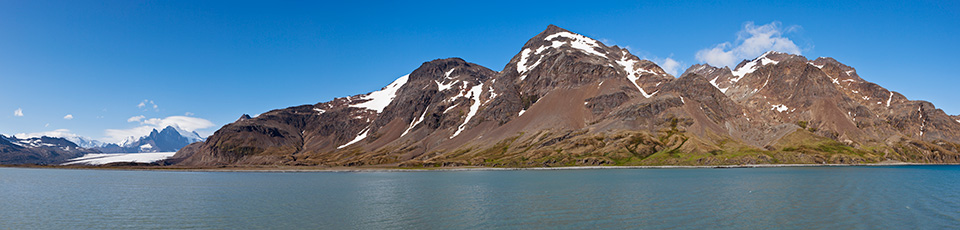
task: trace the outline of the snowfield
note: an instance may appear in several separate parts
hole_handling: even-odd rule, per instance
[[[100,165],[117,162],[125,162],[148,163],[154,162],[172,157],[177,152],[159,152],[155,153],[118,153],[96,154],[87,154],[81,157],[71,159],[61,165],[85,164],[86,165]]]

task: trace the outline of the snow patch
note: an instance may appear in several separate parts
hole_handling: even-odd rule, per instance
[[[421,116],[417,119],[413,120],[409,126],[401,135],[401,137],[404,136],[410,131],[417,125],[424,120],[427,109],[425,109]]]
[[[459,135],[465,128],[465,127],[472,118],[474,116],[475,116],[480,106],[480,98],[484,84],[480,84],[473,87],[469,90],[469,96],[467,96],[473,100],[473,102],[463,123],[459,126],[457,131],[450,137],[451,139]]]
[[[445,109],[443,113],[445,114],[449,111],[458,106],[455,105],[450,107],[449,107],[446,109]]]
[[[773,105],[771,110],[775,110],[779,112],[783,112],[788,110],[789,108],[787,106],[780,104],[776,104],[778,105]]]
[[[453,68],[446,72],[445,75],[446,78],[450,78],[451,73],[456,69],[456,68],[457,67]]]
[[[545,41],[552,41],[551,45],[538,47],[535,51],[529,48],[524,49],[521,53],[520,59],[517,64],[517,72],[521,75],[519,80],[523,81],[527,77],[526,72],[530,71],[541,63],[541,57],[537,57],[537,60],[531,65],[527,65],[527,63],[531,58],[532,55],[537,55],[550,48],[558,48],[564,45],[568,44],[573,48],[581,50],[587,53],[603,57],[607,56],[603,53],[599,52],[594,48],[600,48],[599,42],[581,35],[568,32],[560,32],[546,37]],[[572,41],[563,42],[561,41],[553,41],[559,37],[570,38]]]
[[[886,106],[889,107],[890,107],[890,104],[892,100],[893,93],[894,92],[890,91],[890,95],[886,103]]]
[[[626,52],[623,50],[621,60],[616,61],[623,69],[627,74],[628,79],[642,94],[646,99],[652,96],[658,92],[656,92],[649,94],[641,87],[635,82],[640,79],[641,72],[646,73],[655,74],[654,72],[644,69],[636,69],[635,64],[639,61],[629,59]]]
[[[443,84],[438,81],[435,81],[438,87],[438,92],[442,92],[453,87],[453,85],[457,83],[459,81],[453,81],[448,84]]]
[[[574,40],[567,43],[574,48],[579,49],[589,54],[592,54],[603,57],[606,57],[606,55],[595,50],[594,48],[598,48],[600,47],[597,41],[594,40],[581,35],[568,32],[558,32],[560,33],[553,34],[545,38],[546,41],[552,41],[559,37],[563,37],[568,38]],[[551,47],[560,47],[563,43],[558,44],[558,42],[554,41]]]
[[[152,149],[153,147],[152,145],[148,143],[149,144],[145,144],[138,147],[142,150]]]
[[[404,85],[406,84],[409,77],[409,74],[401,77],[396,80],[392,83],[380,90],[361,97],[361,99],[369,100],[358,104],[352,105],[349,107],[364,108],[374,110],[378,113],[382,112],[384,108],[388,106],[393,100],[396,96],[397,91]]]
[[[812,62],[808,62],[808,64],[816,67],[820,69],[821,69],[825,66],[823,65],[817,65]]]
[[[360,141],[364,139],[367,135],[370,127],[368,126],[356,137],[354,139],[347,143],[343,145],[337,147],[337,149],[341,149],[355,143]]]
[[[730,79],[731,83],[738,82],[744,76],[755,71],[761,67],[768,64],[778,64],[778,62],[768,58],[767,55],[772,54],[778,52],[772,51],[768,51],[752,61],[748,62],[741,67],[731,72],[736,78]]]
[[[719,76],[716,77],[710,81],[709,82],[710,84],[714,86],[718,89],[723,93],[725,93],[725,91],[730,87],[726,88],[720,88],[717,82],[717,81],[719,78]]]
[[[526,66],[526,64],[530,55],[532,51],[531,49],[527,48],[522,51],[521,54],[519,62],[517,64],[517,72],[522,74],[529,70],[531,67]]]
[[[489,87],[488,91],[490,95],[487,101],[490,101],[497,97],[498,95],[495,91],[494,87],[490,86],[492,87]],[[494,80],[496,80],[495,78]]]
[[[327,111],[319,108],[314,108],[313,110],[318,112],[317,116],[318,115],[321,115],[325,113]]]
[[[921,124],[919,131],[919,134],[922,139],[922,135],[923,136],[925,128],[925,120],[924,115],[922,111],[922,105],[918,106],[918,113],[920,118]]]

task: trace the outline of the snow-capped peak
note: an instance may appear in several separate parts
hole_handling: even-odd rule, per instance
[[[201,136],[195,131],[187,131],[175,126],[173,126],[173,127],[179,134],[190,141],[188,142],[196,142],[203,141],[207,138],[205,138]]]
[[[527,48],[521,51],[520,59],[517,63],[516,71],[521,74],[520,78],[521,81],[527,77],[526,73],[541,63],[541,53],[549,49],[553,48],[553,49],[568,45],[573,48],[580,50],[588,54],[596,55],[602,57],[607,57],[607,55],[596,50],[603,47],[598,41],[582,35],[565,31],[561,31],[547,36],[543,39],[552,43],[549,45],[541,46],[535,49]],[[533,64],[528,65],[528,61],[536,59]],[[567,41],[559,41],[563,38]]]
[[[597,41],[581,35],[569,32],[563,31],[565,32],[559,32],[546,37],[545,40],[548,41],[552,41],[551,47],[555,48],[561,46],[565,44],[570,44],[571,47],[581,50],[589,54],[592,54],[603,57],[606,57],[606,55],[595,50],[595,48],[601,48]],[[573,41],[565,42],[556,41],[555,40],[560,37],[570,38]],[[539,48],[537,53],[541,52]]]

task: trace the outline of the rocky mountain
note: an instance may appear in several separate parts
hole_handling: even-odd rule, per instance
[[[219,130],[205,141],[185,146],[168,163],[195,166],[232,165],[417,166],[494,166],[649,165],[672,164],[701,165],[770,163],[856,163],[896,161],[939,163],[960,161],[960,120],[924,101],[914,101],[862,79],[854,69],[831,58],[809,60],[802,56],[770,52],[752,60],[745,60],[733,69],[694,64],[679,77],[671,76],[654,63],[632,55],[629,51],[551,25],[544,31],[530,39],[500,72],[456,58],[432,60],[376,92],[266,112],[256,117],[244,116]]]
[[[134,139],[134,138],[119,144],[106,144],[94,147],[102,152],[109,153],[137,153],[160,152],[172,152],[176,151],[191,143],[202,141],[205,139],[195,132],[187,132],[176,128],[172,126],[168,126],[160,131],[153,129],[149,135]]]
[[[20,139],[14,136],[10,136],[0,135],[0,164],[54,164],[89,153],[99,153],[98,150],[79,147],[74,143],[63,138],[43,137],[39,137]]]

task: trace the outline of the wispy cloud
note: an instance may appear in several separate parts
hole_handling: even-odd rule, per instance
[[[184,131],[191,132],[201,129],[209,128],[214,126],[214,124],[208,120],[200,118],[183,116],[172,116],[164,118],[151,118],[147,119],[143,116],[136,116],[128,119],[128,122],[140,121],[140,126],[128,129],[109,129],[105,130],[105,136],[102,140],[109,143],[115,143],[120,142],[130,137],[139,137],[149,135],[150,132],[155,129],[160,130],[168,126],[172,126]]]
[[[159,111],[158,106],[153,100],[144,99],[144,100],[140,102],[137,106],[139,108],[143,109],[143,111],[147,111],[149,107],[152,107],[155,111]]]
[[[68,114],[64,116],[63,119],[70,120],[71,120],[75,117],[71,114]]]
[[[185,112],[185,116],[189,116],[196,115],[194,113],[190,112]]]
[[[758,26],[751,22],[747,22],[737,34],[737,40],[734,42],[726,42],[715,45],[713,48],[702,49],[696,53],[696,59],[701,62],[720,67],[724,66],[733,67],[741,60],[746,59],[752,59],[767,51],[776,51],[800,55],[801,50],[793,41],[783,35],[799,30],[800,26],[794,26],[782,27],[781,22],[772,22],[768,24]]]
[[[139,116],[134,116],[127,119],[127,122],[138,122],[145,118],[145,116],[141,115],[137,115]]]
[[[20,133],[13,135],[21,139],[40,137],[44,136],[51,137],[79,137],[79,135],[71,133],[69,129],[55,129],[57,130],[50,131],[31,133]]]
[[[18,109],[14,111],[14,116],[18,117],[22,117],[24,116],[23,112],[21,108],[18,108]]]

